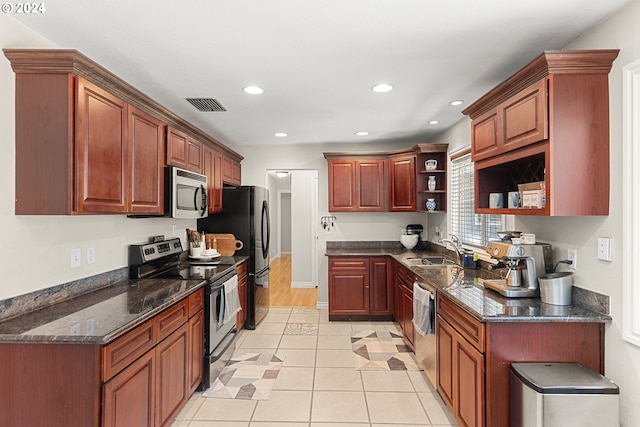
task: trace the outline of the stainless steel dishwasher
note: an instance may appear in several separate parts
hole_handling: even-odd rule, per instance
[[[416,292],[414,292],[414,326],[416,326],[415,337],[415,342],[414,340],[416,358],[419,365],[422,368],[429,379],[434,389],[437,389],[437,379],[436,381],[437,363],[436,349],[437,344],[435,332],[436,308],[435,300],[436,296],[436,288],[422,281],[418,280],[414,284],[414,290],[416,286],[428,292],[428,296],[422,300],[416,303]],[[425,335],[421,334],[419,325],[415,324],[416,316],[417,312],[415,304],[423,304],[428,311],[428,326],[425,328],[427,333]]]

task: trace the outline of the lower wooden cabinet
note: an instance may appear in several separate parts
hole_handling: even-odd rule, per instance
[[[415,341],[415,328],[413,322],[413,290],[405,287],[403,289],[402,301],[403,323],[402,327],[404,336],[410,345],[411,349],[415,349],[414,343]]]
[[[445,403],[451,408],[459,423],[464,426],[484,426],[484,355],[472,346],[445,321],[438,315],[437,330],[438,390]]]
[[[393,315],[393,290],[390,284],[390,265],[388,257],[329,257],[329,320],[340,320],[372,318],[377,319],[391,319]]]
[[[190,393],[196,390],[203,380],[203,373],[204,341],[204,311],[200,310],[198,313],[189,319],[189,328],[190,332],[189,337],[189,389]]]
[[[187,298],[173,305],[145,323],[106,346],[103,352],[104,356],[123,354],[125,357],[109,357],[117,362],[123,360],[131,363],[105,382],[102,388],[103,409],[102,414],[103,426],[114,427],[145,426],[169,426],[186,403],[191,394],[201,382],[203,377],[204,331],[203,290],[201,289]],[[149,336],[156,345],[140,355],[140,349],[148,348]],[[120,363],[110,363],[114,368],[102,372],[110,373],[124,365]]]
[[[156,387],[155,391],[156,421],[156,426],[166,426],[171,424],[174,418],[186,403],[190,394],[189,385],[188,359],[189,353],[189,323],[183,325],[168,337],[157,345],[155,349],[156,365]]]
[[[127,427],[132,426],[151,427],[155,426],[155,405],[156,363],[155,353],[151,351],[141,357],[121,372],[114,378],[103,386],[103,405],[102,412],[103,416],[102,427]]]
[[[446,292],[438,292],[437,301],[436,333],[437,345],[437,390],[461,426],[509,427],[509,376],[510,364],[514,362],[570,362],[579,363],[599,373],[604,374],[604,323],[570,322],[481,322],[448,298]]]
[[[402,330],[404,337],[413,349],[414,348],[415,330],[413,323],[413,284],[415,277],[412,272],[396,262],[393,269],[394,273],[395,303],[394,310],[395,318]]]

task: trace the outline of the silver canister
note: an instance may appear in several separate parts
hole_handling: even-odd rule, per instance
[[[556,272],[539,276],[538,279],[540,287],[541,302],[554,305],[571,305],[572,301],[573,273],[571,272]]]

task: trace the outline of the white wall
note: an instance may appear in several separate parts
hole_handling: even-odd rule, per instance
[[[567,49],[620,49],[620,53],[614,64],[609,76],[610,106],[610,212],[608,217],[561,218],[553,219],[519,217],[515,225],[524,230],[534,230],[541,240],[550,241],[560,252],[553,255],[565,257],[567,248],[578,248],[578,266],[575,279],[576,285],[610,296],[613,322],[606,327],[605,367],[607,376],[619,385],[621,390],[621,419],[624,426],[637,426],[640,419],[640,349],[622,340],[622,242],[625,235],[622,225],[622,183],[625,178],[622,174],[622,137],[623,133],[622,110],[622,67],[640,58],[640,1],[634,0],[628,6],[584,34],[569,45]],[[605,262],[597,259],[596,245],[599,235],[613,238],[614,262]]]
[[[292,270],[291,287],[314,287],[316,282],[314,265],[317,261],[316,252],[316,232],[317,224],[315,220],[317,214],[316,199],[317,171],[291,171],[291,256]]]
[[[322,153],[327,152],[358,151],[386,151],[408,147],[412,144],[365,144],[322,144],[265,146],[261,145],[232,147],[246,157],[242,163],[242,175],[243,185],[256,185],[265,186],[265,174],[267,170],[279,169],[292,171],[299,170],[318,170],[318,220],[323,216],[332,214],[337,217],[336,228],[329,234],[324,233],[318,223],[317,257],[318,273],[318,304],[325,307],[328,302],[327,278],[328,280],[327,260],[325,254],[326,242],[345,240],[355,241],[360,240],[370,241],[385,240],[399,241],[400,232],[407,224],[418,223],[426,227],[428,215],[423,213],[328,213],[328,189],[327,162]]]
[[[0,300],[42,289],[74,280],[127,266],[127,248],[129,244],[145,241],[149,236],[163,234],[171,237],[173,224],[178,229],[180,237],[185,238],[184,228],[196,226],[196,221],[164,219],[129,219],[121,215],[75,216],[14,216],[15,176],[15,84],[15,76],[7,59],[0,55],[0,149],[3,154],[0,158],[0,223],[2,227],[2,237],[0,247],[0,277]],[[0,48],[54,48],[58,47],[7,15],[0,13]],[[70,269],[70,252],[72,248],[82,248],[82,266],[77,269]],[[87,247],[95,247],[96,263],[91,265],[86,265],[86,251]]]
[[[292,236],[291,232],[292,210],[292,201],[291,192],[286,193],[282,192],[280,196],[280,225],[281,247],[281,252],[290,254],[292,250]]]

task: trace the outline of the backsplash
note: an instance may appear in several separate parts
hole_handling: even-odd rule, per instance
[[[111,285],[115,283],[128,279],[129,269],[127,266],[119,269],[100,274],[44,289],[0,301],[0,321],[6,320],[30,312],[46,307],[50,305],[68,300],[79,296]]]

